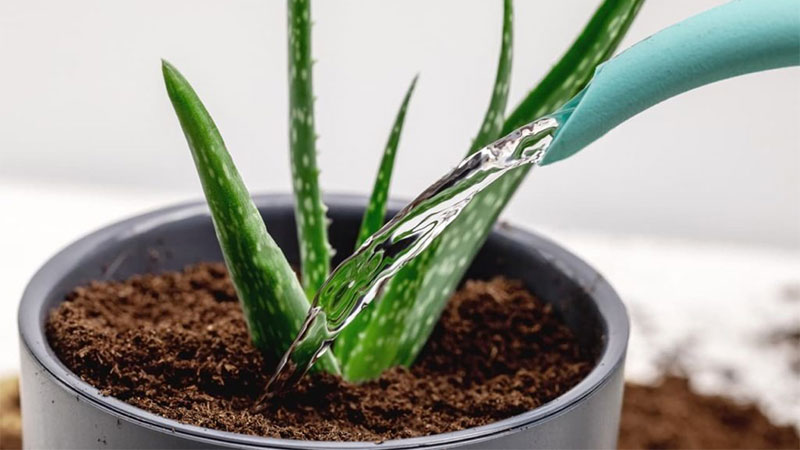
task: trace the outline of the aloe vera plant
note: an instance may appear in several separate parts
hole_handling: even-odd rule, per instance
[[[319,188],[312,76],[310,0],[288,0],[289,144],[301,262],[301,283],[269,234],[208,112],[184,77],[169,62],[162,65],[168,93],[191,150],[226,263],[244,311],[254,344],[266,353],[279,358],[298,332],[314,295],[329,274],[332,250],[327,237],[328,218]],[[477,196],[458,219],[429,248],[393,278],[378,301],[373,303],[342,332],[333,349],[317,362],[316,368],[341,375],[349,381],[360,381],[378,376],[383,370],[398,365],[410,365],[423,346],[445,304],[490,231],[492,225],[529,169],[520,167]],[[605,0],[565,55],[511,113],[506,115],[513,50],[513,0],[503,0],[503,30],[497,72],[488,107],[468,154],[531,120],[552,111],[576,94],[590,79],[596,66],[611,56],[644,0]],[[416,82],[415,76],[404,97],[390,133],[355,245],[360,245],[383,224],[394,163],[406,115]]]

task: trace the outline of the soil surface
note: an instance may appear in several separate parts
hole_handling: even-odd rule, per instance
[[[800,449],[800,441],[797,430],[791,426],[779,426],[771,423],[755,405],[738,403],[725,397],[699,395],[692,391],[686,378],[668,375],[657,386],[645,386],[627,383],[625,393],[618,447],[622,449]]]
[[[520,284],[499,278],[486,282],[469,282],[452,298],[417,364],[410,369],[393,369],[374,382],[353,386],[326,374],[309,378],[289,398],[277,399],[261,414],[251,413],[253,402],[261,391],[274,362],[265,360],[249,342],[242,314],[223,265],[202,263],[179,273],[136,277],[121,283],[96,283],[76,289],[62,306],[52,313],[47,329],[49,340],[61,359],[85,380],[111,395],[148,410],[191,424],[239,432],[302,439],[351,440],[378,440],[438,433],[484,424],[528,410],[553,398],[579,381],[590,370],[590,360],[550,308],[522,289]],[[626,385],[619,441],[620,449],[761,448],[800,449],[796,428],[772,424],[756,406],[692,392],[687,379],[669,375],[658,386]],[[19,448],[19,400],[15,378],[0,383],[0,448]]]
[[[552,309],[523,289],[521,283],[499,278],[488,281],[470,281],[453,296],[416,364],[411,369],[395,368],[374,381],[354,386],[327,374],[306,377],[291,394],[271,400],[264,412],[253,413],[254,401],[261,393],[275,362],[266,359],[250,344],[239,304],[223,264],[198,264],[178,273],[137,276],[123,282],[97,282],[75,289],[51,315],[47,325],[48,340],[58,356],[70,369],[105,393],[152,412],[190,424],[235,432],[297,439],[371,441],[435,434],[487,424],[531,409],[548,402],[579,382],[592,367],[589,349],[580,349],[571,331],[564,326]]]

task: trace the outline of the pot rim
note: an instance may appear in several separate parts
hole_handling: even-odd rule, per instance
[[[118,418],[149,429],[202,442],[253,448],[306,449],[336,448],[340,449],[371,448],[391,449],[420,448],[448,444],[476,443],[527,428],[574,407],[605,384],[618,367],[623,364],[629,335],[629,319],[622,301],[607,281],[595,270],[579,258],[547,238],[505,223],[495,226],[493,234],[537,250],[544,259],[555,266],[583,289],[595,304],[605,329],[605,341],[597,363],[585,378],[557,398],[530,411],[482,426],[451,432],[426,436],[383,441],[379,443],[367,441],[310,441],[274,438],[228,432],[185,424],[149,412],[112,397],[105,396],[72,372],[58,359],[47,342],[44,331],[43,308],[48,293],[56,282],[82,257],[109,240],[123,240],[171,221],[199,216],[210,216],[204,200],[194,200],[158,209],[110,224],[73,242],[51,257],[33,276],[23,293],[18,312],[18,325],[22,346],[41,366],[50,378],[71,394]],[[340,210],[363,211],[366,197],[360,195],[334,194],[325,196],[325,203]],[[293,195],[288,194],[262,194],[253,196],[257,207],[294,207]],[[389,209],[395,210],[404,205],[402,201],[390,201]]]

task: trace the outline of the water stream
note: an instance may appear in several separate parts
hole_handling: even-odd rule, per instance
[[[553,117],[545,117],[522,127],[467,157],[446,175],[437,181],[411,202],[364,243],[354,254],[343,261],[330,275],[318,292],[298,335],[281,360],[267,388],[267,392],[274,392],[292,385],[299,380],[320,356],[329,349],[340,332],[362,311],[381,294],[383,288],[393,275],[430,245],[456,218],[477,194],[510,170],[528,164],[538,164],[549,146],[560,121]]]

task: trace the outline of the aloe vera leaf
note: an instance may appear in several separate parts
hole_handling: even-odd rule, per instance
[[[364,214],[355,246],[356,250],[366,239],[380,228],[383,224],[387,206],[389,189],[397,150],[401,135],[409,102],[414,90],[418,77],[416,75],[409,86],[396,117],[387,143],[385,148],[373,189]]]
[[[389,284],[379,302],[361,315],[366,317],[351,323],[337,342],[337,355],[342,361],[343,376],[348,380],[356,381],[376,377],[386,368],[393,366],[401,343],[397,333],[403,331],[405,316],[413,305],[413,300],[435,252],[431,249],[422,254],[399,273]],[[472,144],[473,148],[479,148],[491,141],[501,128],[508,97],[513,49],[513,0],[503,0],[503,20],[501,45],[494,85],[489,104],[478,133]]]
[[[189,145],[210,211],[218,240],[232,280],[242,306],[252,341],[257,348],[277,359],[287,349],[298,332],[309,308],[309,302],[296,276],[281,250],[271,237],[230,156],[219,132],[208,112],[186,79],[169,62],[163,61],[162,70],[168,94]],[[338,374],[338,365],[332,355],[326,354],[318,367]]]
[[[379,304],[391,303],[397,306],[387,308],[392,315],[402,318],[398,325],[383,330],[384,342],[391,342],[391,349],[385,349],[370,338],[370,327],[380,328],[381,315],[375,314],[366,330],[361,332],[367,344],[360,342],[355,345],[370,346],[358,357],[390,351],[395,352],[389,364],[360,363],[351,353],[347,365],[362,364],[373,368],[363,378],[371,378],[392,365],[411,365],[429,336],[445,304],[488,235],[496,219],[528,170],[524,167],[511,172],[485,191],[479,194],[455,222],[437,240],[432,247],[396,275]],[[539,87],[533,90],[504,122],[498,134],[484,144],[509,132],[521,125],[554,110],[577,93],[591,78],[596,66],[611,56],[635,17],[643,0],[606,0],[599,7],[581,34],[562,58],[545,77]],[[473,145],[469,153],[481,147]],[[342,367],[345,373],[351,370],[347,367]]]
[[[406,112],[418,78],[415,76],[406,92],[405,96],[398,111],[387,143],[384,152],[369,201],[365,210],[355,247],[357,250],[365,240],[374,233],[383,225],[387,207],[389,189],[393,170],[396,153],[404,123]],[[353,323],[343,330],[337,339],[334,350],[338,358],[344,358],[349,354],[350,344],[356,342],[358,337],[351,333],[364,328],[375,310],[371,308],[355,318]],[[340,359],[340,363],[344,366],[344,360]]]
[[[327,231],[329,220],[326,215],[327,209],[323,202],[319,185],[319,171],[317,167],[317,157],[312,78],[310,0],[288,0],[288,40],[290,152],[291,169],[295,202],[295,210],[301,259],[302,284],[308,298],[312,298],[329,274],[332,251],[328,240]]]
[[[513,0],[504,0],[504,10],[501,48],[495,80],[490,102],[477,136],[473,141],[470,149],[470,153],[475,151],[496,140],[504,123],[504,118],[508,97],[513,55]]]

